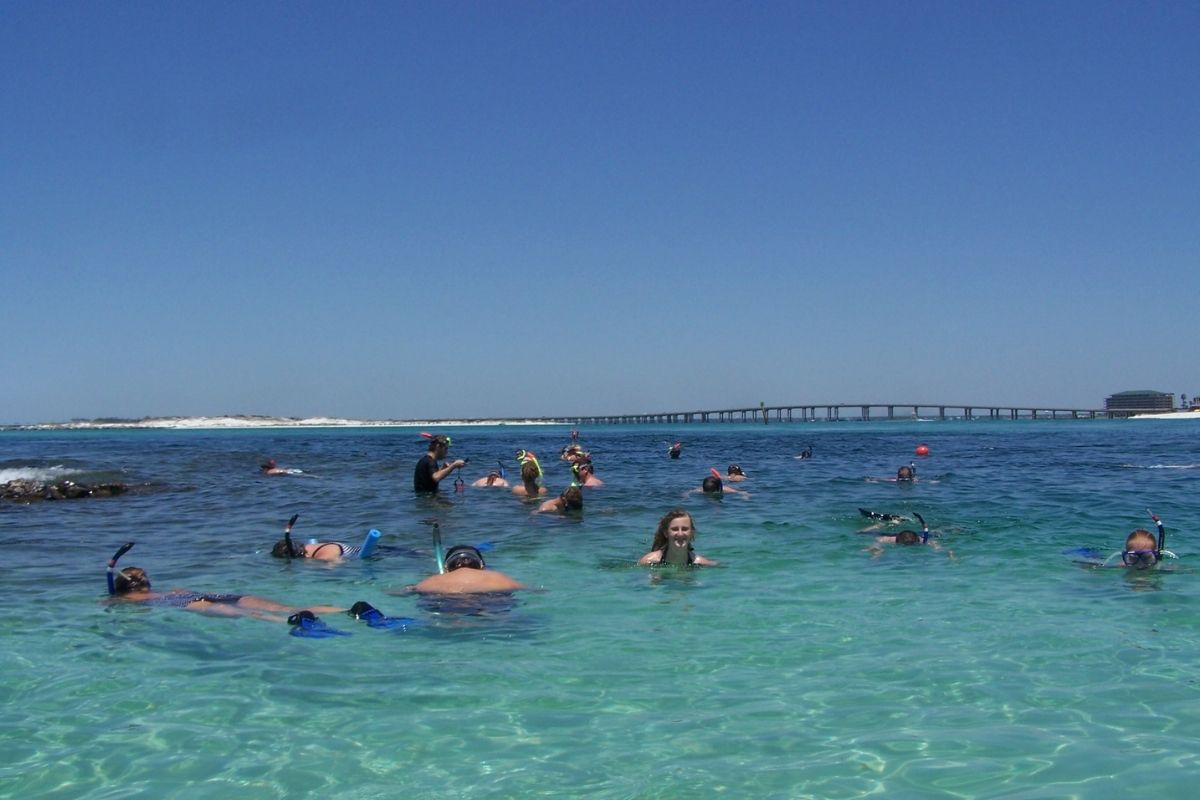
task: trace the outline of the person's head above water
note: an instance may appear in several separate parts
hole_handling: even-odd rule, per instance
[[[486,479],[486,485],[489,486],[493,485],[495,481],[501,478],[501,475],[496,471],[492,471],[487,474]]]
[[[440,435],[435,435],[429,438],[428,452],[432,453],[436,453],[438,458],[444,456],[448,449],[451,443],[451,437]]]
[[[1145,529],[1136,529],[1128,535],[1122,555],[1122,562],[1127,566],[1144,569],[1154,565],[1159,559],[1158,544],[1154,535]]]
[[[897,471],[896,480],[900,482],[913,481],[915,477],[914,471],[911,466],[901,466]]]
[[[126,567],[116,574],[113,586],[113,593],[118,595],[141,591],[150,591],[151,585],[148,576],[141,567]]]
[[[457,545],[449,549],[445,555],[443,563],[447,572],[462,568],[478,569],[483,570],[486,566],[482,554],[477,548],[467,545]]]
[[[740,466],[736,464],[730,464],[728,467],[727,474],[730,476],[744,476],[744,472]]]
[[[540,471],[536,462],[531,460],[524,462],[521,466],[521,479],[525,482],[535,482],[540,475]]]
[[[658,525],[654,535],[651,550],[661,550],[669,545],[672,539],[671,532],[682,534],[686,533],[689,547],[694,540],[696,529],[690,513],[682,509],[674,509],[663,516]]]
[[[914,531],[906,529],[898,532],[895,536],[895,543],[899,545],[912,545],[921,544],[921,535]]]
[[[278,540],[272,547],[271,556],[278,558],[301,558],[305,557],[305,551],[303,545],[292,542],[289,538]]]
[[[574,510],[581,510],[583,507],[583,494],[579,486],[573,485],[563,491],[560,495],[563,505],[563,511]]]
[[[720,478],[714,475],[709,475],[703,479],[701,487],[704,493],[713,493],[718,494],[723,492],[723,484]]]

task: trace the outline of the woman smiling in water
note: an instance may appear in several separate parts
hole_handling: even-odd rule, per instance
[[[718,562],[704,557],[694,551],[693,546],[696,531],[694,523],[689,513],[679,508],[667,513],[659,522],[652,545],[652,550],[640,558],[638,564],[643,565],[666,564],[696,566],[715,566]]]

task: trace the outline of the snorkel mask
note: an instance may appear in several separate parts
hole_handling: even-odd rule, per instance
[[[484,569],[486,565],[481,553],[477,548],[467,545],[458,545],[449,549],[445,555],[444,562],[445,570],[449,572],[459,568]]]

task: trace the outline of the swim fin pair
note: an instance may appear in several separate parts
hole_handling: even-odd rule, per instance
[[[331,628],[310,611],[304,610],[289,617],[287,623],[291,626],[290,635],[308,638],[324,638],[351,635],[350,633]]]
[[[369,627],[380,629],[396,629],[405,630],[418,624],[416,619],[405,617],[388,617],[365,601],[358,601],[347,612],[350,616],[367,623]]]

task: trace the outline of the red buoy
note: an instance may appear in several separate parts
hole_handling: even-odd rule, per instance
[[[923,444],[919,444],[915,449],[915,454],[918,456],[925,456],[929,455],[929,447]]]

